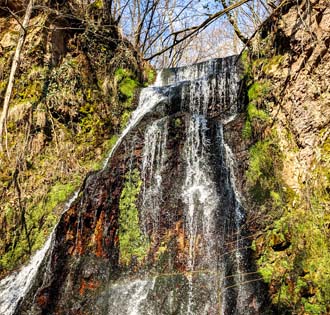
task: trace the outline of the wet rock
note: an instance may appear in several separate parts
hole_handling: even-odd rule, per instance
[[[105,168],[87,177],[78,197],[61,219],[56,229],[53,245],[29,293],[18,307],[16,314],[28,314],[36,307],[41,314],[70,314],[117,315],[132,314],[138,310],[143,314],[216,314],[222,309],[224,313],[247,314],[260,314],[262,302],[258,297],[258,282],[243,275],[251,270],[248,258],[247,243],[240,230],[245,220],[244,211],[239,198],[240,181],[235,182],[235,175],[243,174],[244,164],[236,167],[235,158],[244,160],[246,156],[246,144],[240,135],[244,119],[240,102],[240,68],[236,63],[236,56],[177,69],[173,69],[163,72],[163,85],[154,88],[160,98],[148,99],[151,110],[145,112],[118,143]],[[242,281],[247,284],[240,288]]]

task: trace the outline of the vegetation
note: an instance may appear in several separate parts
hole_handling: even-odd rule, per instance
[[[320,132],[319,139],[320,146],[314,146],[313,159],[305,170],[306,180],[297,182],[299,186],[291,186],[292,177],[290,173],[293,157],[298,157],[302,149],[297,144],[296,137],[292,132],[290,122],[283,123],[277,115],[281,110],[280,105],[282,98],[280,84],[288,84],[282,72],[281,66],[286,62],[288,53],[280,54],[273,48],[277,46],[275,33],[269,32],[263,39],[259,39],[258,47],[243,54],[242,59],[245,66],[245,78],[248,85],[248,104],[246,110],[247,117],[242,135],[251,143],[249,154],[249,166],[246,174],[249,194],[251,198],[251,215],[257,219],[259,226],[257,230],[262,231],[253,242],[252,247],[254,251],[259,271],[265,282],[269,284],[269,291],[273,306],[273,311],[282,314],[328,314],[330,302],[330,275],[328,269],[330,262],[330,244],[329,240],[330,204],[329,194],[330,180],[329,169],[330,165],[329,136],[324,129]],[[275,81],[278,89],[269,89]]]
[[[128,265],[132,263],[139,263],[146,257],[149,247],[149,242],[146,236],[141,232],[138,209],[136,204],[138,196],[139,195],[142,183],[138,169],[133,170],[128,172],[125,177],[125,183],[121,195],[119,207],[120,210],[119,225],[120,260],[121,264]]]
[[[31,23],[38,26],[27,33],[20,66],[17,70],[7,121],[6,133],[3,139],[4,149],[0,154],[0,193],[1,197],[0,230],[0,276],[27,260],[34,251],[42,246],[62,211],[64,203],[79,186],[86,173],[92,169],[99,169],[106,154],[115,143],[116,135],[125,124],[135,105],[133,94],[140,84],[137,78],[142,70],[138,67],[138,59],[134,57],[127,43],[123,42],[116,46],[100,33],[80,32],[60,35],[65,41],[65,49],[61,51],[61,43],[53,45],[48,54],[43,54],[49,47],[49,43],[40,39],[57,35],[47,26],[53,19],[47,14],[37,14],[32,17]],[[0,79],[0,101],[3,101],[12,57],[15,49],[17,33],[8,28],[8,23],[17,27],[15,20],[0,16],[1,38],[6,38],[6,48],[0,51],[1,71],[3,75]],[[117,81],[119,72],[126,75]],[[109,35],[109,30],[105,29],[104,33]],[[112,37],[118,36],[113,32]]]

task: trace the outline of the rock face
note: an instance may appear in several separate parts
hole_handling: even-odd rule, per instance
[[[61,214],[64,203],[81,184],[88,171],[99,168],[106,153],[116,140],[116,134],[126,122],[129,114],[136,106],[136,102],[133,98],[133,89],[145,83],[149,68],[128,41],[120,36],[118,28],[103,19],[103,8],[97,7],[97,1],[92,1],[87,12],[84,8],[85,1],[34,1],[35,6],[28,29],[15,79],[14,89],[9,108],[6,138],[6,153],[0,155],[0,193],[1,197],[0,214],[0,279],[27,261],[33,252],[42,247]],[[3,104],[12,63],[21,29],[18,21],[23,19],[27,0],[7,1],[0,1],[0,104]],[[97,30],[91,31],[85,20],[90,20],[98,26]],[[10,10],[20,10],[11,15]],[[103,28],[104,24],[113,26]]]
[[[330,294],[328,268],[330,261],[329,256],[330,190],[330,136],[330,91],[329,87],[330,75],[330,12],[329,1],[315,0],[311,1],[283,1],[283,4],[265,24],[254,44],[254,50],[250,52],[249,71],[253,82],[249,88],[248,122],[252,124],[254,145],[251,149],[248,176],[247,195],[251,203],[251,220],[259,223],[257,230],[265,229],[255,240],[257,263],[264,280],[269,283],[269,292],[277,313],[286,314],[329,314]]]
[[[328,81],[330,77],[330,56],[329,52],[330,42],[330,9],[327,1],[319,0],[309,1],[290,2],[275,16],[269,20],[264,32],[268,35],[269,45],[276,45],[277,50],[266,46],[266,51],[282,57],[280,62],[271,64],[258,71],[260,77],[266,77],[272,84],[271,94],[275,97],[275,104],[270,109],[275,120],[282,125],[282,130],[289,130],[297,147],[299,152],[291,157],[290,173],[287,179],[295,190],[299,190],[299,183],[307,180],[306,176],[318,152],[318,148],[328,136],[328,128],[330,121],[330,109],[329,86]],[[281,139],[283,148],[293,146],[283,133]],[[323,135],[319,135],[323,129]]]
[[[128,126],[111,153],[104,169],[88,176],[78,196],[62,217],[53,234],[52,244],[35,279],[27,293],[17,307],[15,314],[101,314],[262,314],[262,301],[258,283],[259,278],[249,262],[248,243],[245,237],[243,227],[245,218],[234,173],[240,171],[236,166],[235,156],[242,156],[243,141],[237,141],[237,129],[242,126],[240,90],[240,70],[235,56],[182,68],[165,70],[160,73],[155,86],[142,91],[139,105]]]

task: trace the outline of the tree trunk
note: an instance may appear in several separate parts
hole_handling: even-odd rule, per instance
[[[26,36],[27,30],[32,12],[33,6],[33,0],[30,0],[28,4],[22,25],[22,27],[16,49],[11,68],[10,74],[6,91],[4,101],[3,108],[0,119],[0,151],[4,150],[3,149],[2,144],[2,140],[8,114],[9,105],[14,83],[15,75],[17,69],[20,61],[21,52],[23,47]]]

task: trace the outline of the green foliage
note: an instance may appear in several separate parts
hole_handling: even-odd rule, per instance
[[[281,55],[274,55],[274,56],[270,58],[265,60],[263,63],[263,67],[262,69],[266,75],[270,75],[271,74],[278,69],[285,58],[285,56]]]
[[[156,70],[150,67],[151,68],[147,68],[145,72],[146,73],[147,81],[144,85],[145,86],[147,86],[153,83],[154,83],[154,82],[156,78],[157,73]]]
[[[243,131],[244,138],[252,140],[254,144],[250,151],[250,160],[247,174],[247,180],[255,215],[259,216],[259,221],[261,234],[253,241],[251,248],[255,251],[259,273],[269,285],[271,300],[279,314],[330,314],[330,275],[329,271],[330,261],[330,170],[330,139],[324,141],[327,131],[321,131],[319,136],[320,146],[314,145],[315,159],[310,168],[304,170],[304,182],[295,183],[300,179],[294,178],[294,189],[287,186],[295,176],[285,169],[287,161],[291,167],[300,150],[295,141],[295,136],[289,131],[284,130],[283,124],[278,124],[273,109],[280,97],[279,91],[272,92],[270,82],[276,83],[279,88],[285,88],[287,73],[280,68],[287,59],[286,54],[280,56],[273,47],[280,47],[281,51],[288,51],[281,42],[274,42],[276,32],[271,31],[265,34],[265,29],[263,35],[258,37],[250,51],[246,50],[242,55],[246,85],[249,86],[248,95],[247,118]],[[320,96],[320,101],[325,101],[329,98]],[[281,140],[274,134],[280,134]]]
[[[65,202],[78,186],[71,183],[64,184],[58,183],[53,186],[44,199],[37,204],[28,209],[25,216],[27,229],[29,232],[29,238],[32,252],[40,248],[45,241],[48,234],[50,233],[56,222],[57,218],[55,214],[54,209]],[[11,248],[0,258],[0,267],[9,270],[14,268],[18,262],[24,261],[29,255],[29,244],[25,233],[15,235],[11,243]],[[13,216],[17,213],[18,209],[7,208],[6,215],[7,220],[14,220]]]
[[[103,143],[103,152],[102,156],[99,160],[95,160],[91,161],[88,165],[88,168],[92,170],[99,170],[102,168],[104,161],[113,147],[116,143],[118,139],[119,138],[117,134],[115,134],[108,140]]]
[[[101,0],[97,0],[93,2],[92,5],[94,7],[97,9],[102,9],[103,7],[103,1]]]
[[[127,110],[124,110],[120,120],[121,124],[121,129],[124,129],[127,125],[131,116],[131,111]]]
[[[146,257],[149,247],[149,241],[142,233],[140,229],[138,208],[136,204],[138,196],[139,195],[142,183],[138,169],[134,169],[133,171],[126,174],[124,187],[121,194],[119,208],[120,210],[119,225],[120,261],[122,264],[127,265],[131,263],[134,258],[137,262],[141,262]]]
[[[11,102],[11,108],[7,123],[6,144],[6,153],[0,155],[1,160],[0,175],[0,193],[2,197],[0,209],[1,240],[0,245],[0,277],[28,259],[30,255],[28,243],[22,221],[24,215],[30,241],[31,253],[43,244],[59,216],[64,202],[88,171],[100,168],[103,159],[116,140],[115,134],[126,122],[130,111],[134,109],[133,90],[139,85],[136,77],[142,76],[135,56],[125,44],[117,50],[117,44],[107,38],[112,38],[111,29],[98,29],[96,33],[82,30],[64,39],[66,48],[54,62],[45,62],[44,53],[47,49],[52,31],[45,25],[49,22],[46,16],[40,18],[37,13],[35,17],[37,27],[27,34],[23,58],[21,59],[19,73],[16,77]],[[14,40],[13,45],[4,49],[0,58],[0,102],[4,95],[16,45]],[[95,1],[87,6],[85,14],[94,18],[103,5],[103,1]],[[21,190],[21,208],[19,204],[13,178],[16,166],[19,166],[18,182]],[[6,27],[12,24],[8,22],[2,31],[4,36],[12,37],[13,30]],[[115,73],[119,66],[131,69],[127,70],[120,69]],[[15,30],[14,36],[19,35]],[[96,84],[103,81],[103,85]],[[124,44],[119,41],[118,45]]]
[[[247,107],[247,117],[242,133],[244,139],[251,139],[253,135],[260,133],[266,127],[268,123],[270,118],[267,112],[267,104],[268,104],[266,100],[269,92],[269,81],[257,81],[252,84],[248,90],[248,95],[249,103]]]
[[[81,128],[78,136],[82,138],[81,140],[85,142],[90,141],[88,142],[93,142],[97,141],[97,138],[101,130],[102,131],[103,130],[104,122],[98,114],[97,111],[97,105],[92,103],[87,102],[82,106],[80,107],[79,111],[82,115],[82,119],[81,117],[79,124],[80,128]]]
[[[182,124],[183,124],[181,119],[180,118],[176,118],[174,122],[175,127],[177,128],[182,126]]]
[[[276,197],[277,204],[283,192],[278,190],[283,186],[281,180],[277,175],[282,171],[282,154],[276,142],[276,137],[275,137],[262,141],[260,141],[250,148],[249,155],[249,167],[246,173],[251,193],[254,200],[259,203],[266,202],[271,196]]]
[[[139,83],[134,76],[131,71],[121,68],[120,68],[116,70],[115,75],[115,80],[117,81],[118,85],[118,89],[123,100],[130,100],[134,95],[134,93],[136,89],[139,85]]]
[[[244,125],[242,133],[244,139],[247,140],[251,138],[252,136],[252,126],[251,121],[247,119],[244,124]]]
[[[267,81],[265,82],[254,82],[251,86],[248,91],[248,97],[250,102],[255,101],[261,100],[261,99],[265,98],[265,97],[269,91],[269,82]]]
[[[149,84],[153,83],[155,81],[156,77],[156,70],[152,69],[150,69],[147,73],[147,79]]]
[[[248,117],[251,125],[251,121],[252,121],[255,119],[259,119],[263,121],[267,121],[269,118],[268,114],[263,110],[257,109],[256,105],[252,102],[250,103],[249,104],[247,109],[248,115]]]
[[[28,212],[27,223],[31,230],[31,235],[33,239],[33,243],[32,250],[35,250],[41,247],[45,239],[45,237],[52,229],[56,222],[56,218],[57,218],[55,209],[61,207],[69,198],[77,188],[79,182],[77,178],[76,183],[56,183],[42,200],[31,208]],[[40,225],[44,228],[40,230]]]
[[[123,79],[119,86],[119,92],[124,96],[127,98],[132,98],[135,90],[138,85],[137,81],[136,81],[131,78],[127,78]]]
[[[327,149],[328,140],[322,145],[322,158],[316,162],[309,176],[308,182],[302,184],[302,194],[298,195],[287,188],[275,190],[276,186],[280,188],[281,178],[280,173],[272,171],[274,165],[264,157],[256,158],[263,152],[268,152],[268,145],[264,143],[257,144],[254,148],[252,156],[252,163],[249,170],[249,178],[254,183],[264,177],[278,183],[262,202],[263,205],[267,205],[268,215],[272,217],[268,230],[263,236],[263,245],[261,251],[255,243],[253,248],[262,254],[258,260],[259,271],[265,281],[279,288],[272,297],[273,302],[293,311],[304,310],[305,314],[327,314],[327,305],[330,305],[330,274],[328,270],[330,263],[330,245],[329,238],[330,212],[329,179],[330,155]],[[274,251],[276,244],[290,244],[285,249]],[[280,218],[276,213],[278,208],[283,209]],[[262,187],[270,185],[264,182]]]
[[[250,84],[250,82],[253,77],[252,70],[252,66],[250,57],[249,52],[246,48],[242,53],[241,56],[240,60],[243,67],[243,71],[242,78],[243,79],[245,80],[246,84]]]

